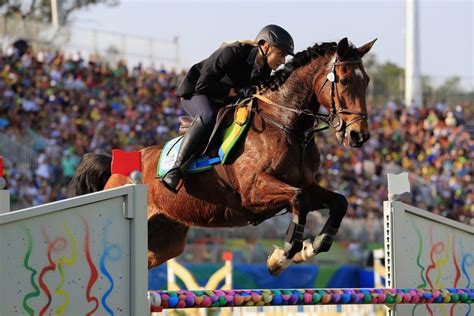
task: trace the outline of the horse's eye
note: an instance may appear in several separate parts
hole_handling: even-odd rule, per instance
[[[349,83],[349,79],[345,78],[341,78],[340,83],[344,86],[345,86]]]

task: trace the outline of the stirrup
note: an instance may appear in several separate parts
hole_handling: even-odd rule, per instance
[[[174,167],[169,170],[161,177],[160,182],[169,190],[176,194],[178,193],[181,188],[184,184],[184,174],[181,169],[180,167]],[[176,171],[181,174],[180,177],[181,178],[180,181],[181,183],[175,188],[174,188],[171,186],[165,181],[164,180],[167,175],[172,172],[176,172]]]

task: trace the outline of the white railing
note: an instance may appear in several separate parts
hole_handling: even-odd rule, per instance
[[[37,164],[37,152],[33,148],[32,138],[30,140],[7,134],[0,134],[0,156],[3,156],[8,163],[15,162],[17,165],[27,169],[36,168]]]
[[[60,48],[62,52],[73,53],[81,52],[84,57],[93,54],[112,63],[116,62],[121,59],[125,59],[130,65],[136,65],[140,62],[156,66],[163,65],[169,68],[180,68],[179,40],[176,36],[170,39],[160,39],[97,29],[90,29],[74,25],[62,26],[56,29],[50,25],[12,17],[5,18],[3,15],[0,19],[0,35],[2,39],[2,47],[5,52],[8,45],[21,38],[27,40],[37,49],[51,49]]]

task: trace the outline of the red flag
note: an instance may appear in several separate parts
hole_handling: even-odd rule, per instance
[[[125,176],[129,176],[132,171],[137,170],[141,172],[141,152],[137,151],[131,152],[126,152],[115,148],[112,152],[112,157],[111,170],[112,174],[120,174]]]
[[[0,177],[3,177],[3,157],[0,156]]]

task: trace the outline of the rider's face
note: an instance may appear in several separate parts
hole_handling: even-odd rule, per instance
[[[285,59],[287,55],[285,51],[277,47],[273,46],[269,46],[265,49],[268,49],[267,55],[267,59],[268,65],[272,70],[276,70],[279,66],[285,63]]]

